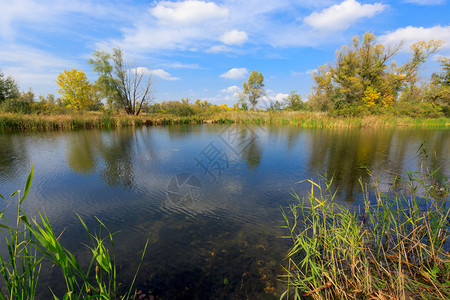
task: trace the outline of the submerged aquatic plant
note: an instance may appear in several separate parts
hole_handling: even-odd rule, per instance
[[[33,176],[33,169],[31,169],[23,194],[19,191],[14,192],[10,198],[18,195],[16,224],[12,227],[4,216],[5,210],[0,213],[0,231],[5,237],[8,250],[8,257],[0,257],[0,272],[5,280],[0,283],[0,299],[35,299],[38,283],[38,276],[43,261],[47,260],[62,270],[66,291],[62,298],[67,299],[127,299],[134,298],[132,291],[135,280],[145,254],[148,243],[147,239],[137,270],[127,292],[122,296],[118,295],[117,274],[115,262],[115,251],[113,235],[101,221],[97,219],[100,225],[99,234],[91,232],[82,219],[78,218],[89,235],[93,245],[88,247],[92,254],[87,270],[83,269],[73,254],[67,249],[62,246],[46,215],[38,210],[39,220],[29,218],[22,208],[22,204],[29,191]],[[106,235],[102,236],[102,230],[106,231]],[[0,199],[7,200],[0,194]],[[52,291],[54,298],[58,298]]]
[[[317,182],[309,181],[312,187],[307,198],[301,198],[295,193],[298,204],[292,204],[283,214],[288,232],[287,238],[291,239],[292,243],[282,277],[288,286],[279,299],[300,299],[309,296],[315,299],[450,299],[450,254],[447,241],[449,235],[450,219],[448,179],[433,171],[426,176],[408,172],[405,179],[396,176],[396,184],[402,183],[406,188],[406,192],[383,193],[377,178],[371,175],[374,183],[368,184],[360,181],[364,197],[364,204],[360,211],[352,211],[347,206],[335,203],[335,193],[331,192],[332,181]]]

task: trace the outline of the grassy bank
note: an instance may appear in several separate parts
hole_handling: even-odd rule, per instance
[[[136,292],[132,292],[135,276],[133,282],[129,283],[129,289],[121,296],[119,292],[115,258],[115,251],[113,235],[99,219],[100,233],[90,231],[80,217],[80,221],[89,235],[92,243],[88,248],[92,254],[87,267],[82,267],[76,257],[59,242],[60,234],[56,234],[45,214],[38,211],[39,219],[31,219],[22,209],[22,205],[29,191],[33,176],[33,168],[28,177],[24,190],[14,192],[8,199],[0,194],[0,201],[8,201],[8,206],[15,206],[16,218],[12,223],[3,216],[7,208],[0,212],[0,233],[8,251],[8,255],[4,257],[0,255],[0,273],[2,277],[0,284],[0,299],[24,299],[31,300],[36,298],[36,294],[39,287],[38,281],[41,268],[44,261],[49,262],[53,268],[59,268],[62,274],[60,285],[65,286],[65,295],[55,295],[49,286],[55,299],[106,299],[138,299]],[[139,270],[148,244],[147,240],[138,266]],[[102,231],[106,234],[100,235]]]
[[[0,130],[44,130],[90,128],[110,128],[128,126],[186,124],[221,123],[242,123],[246,124],[287,125],[306,128],[330,128],[393,127],[400,126],[434,128],[448,128],[450,124],[450,118],[437,118],[433,119],[389,116],[341,117],[333,117],[323,113],[301,112],[261,112],[239,111],[221,111],[215,113],[186,116],[180,116],[168,114],[156,114],[136,116],[120,115],[111,115],[96,113],[90,113],[67,115],[33,115],[11,114],[0,114]]]
[[[448,206],[448,178],[437,178],[435,172],[427,177],[410,173],[404,179],[397,179],[394,185],[402,184],[404,190],[409,192],[398,194],[383,194],[376,178],[371,185],[361,182],[364,193],[364,203],[358,212],[350,211],[347,206],[334,203],[334,195],[330,190],[331,183],[318,184],[311,181],[312,187],[307,199],[296,196],[298,202],[292,205],[284,215],[289,238],[292,242],[282,278],[286,281],[286,290],[280,299],[304,299],[309,296],[315,299],[450,299],[450,254],[447,241],[450,235],[450,210]],[[372,188],[372,192],[369,197],[368,189]]]

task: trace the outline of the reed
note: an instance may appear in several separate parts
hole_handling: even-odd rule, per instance
[[[332,182],[322,179],[317,183],[310,180],[311,189],[306,199],[294,194],[298,204],[292,204],[283,214],[289,239],[292,243],[282,277],[286,284],[286,289],[279,299],[302,299],[308,296],[314,299],[450,299],[450,253],[444,247],[449,236],[450,218],[450,210],[448,206],[448,178],[438,176],[437,172],[425,172],[428,176],[408,172],[404,178],[396,177],[395,185],[402,184],[407,193],[382,193],[378,179],[372,175],[372,182],[367,184],[360,181],[364,196],[364,204],[359,211],[350,210],[347,206],[335,203],[335,193],[331,192]]]
[[[35,299],[38,286],[38,280],[42,262],[45,260],[60,268],[63,274],[63,278],[66,291],[61,299],[134,299],[136,295],[132,293],[134,283],[145,254],[148,243],[148,238],[146,243],[136,272],[133,281],[129,284],[129,288],[125,295],[119,295],[117,280],[117,272],[115,262],[115,249],[113,235],[99,219],[100,229],[98,234],[91,232],[82,219],[79,217],[80,221],[90,237],[92,245],[88,247],[92,255],[87,269],[81,267],[74,255],[59,242],[59,238],[55,233],[46,215],[38,211],[39,219],[30,219],[22,209],[22,204],[29,191],[33,176],[33,168],[28,177],[23,196],[20,191],[14,192],[10,197],[18,196],[17,205],[17,215],[15,224],[11,226],[4,216],[5,210],[0,213],[0,229],[6,241],[9,257],[0,257],[0,271],[4,281],[0,286],[6,286],[6,291],[0,288],[0,299]],[[6,201],[5,197],[0,194],[0,198]],[[52,291],[54,299],[58,298]],[[14,202],[9,201],[9,205]]]
[[[111,115],[99,113],[86,113],[70,115],[39,115],[7,114],[0,114],[0,130],[46,130],[92,128],[109,128],[130,126],[155,125],[190,124],[217,123],[232,123],[293,126],[307,128],[349,128],[372,127],[393,127],[400,126],[434,128],[448,128],[450,124],[450,118],[433,118],[435,119],[388,116],[339,117],[331,116],[325,113],[311,112],[292,112],[286,111],[276,112],[254,111],[217,111],[212,113],[206,112],[188,116],[178,116],[165,113],[145,114],[139,116],[119,115]]]

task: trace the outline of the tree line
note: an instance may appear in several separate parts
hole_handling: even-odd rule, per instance
[[[399,67],[394,60],[403,45],[387,47],[377,42],[375,34],[367,33],[360,38],[355,36],[350,45],[342,47],[336,54],[335,62],[320,66],[313,74],[313,84],[311,94],[307,96],[307,101],[303,101],[301,95],[294,91],[281,101],[270,101],[266,94],[263,74],[254,70],[243,83],[242,92],[238,94],[238,100],[232,108],[225,105],[218,106],[198,99],[192,104],[188,98],[178,101],[166,101],[159,103],[152,103],[153,98],[151,73],[149,69],[124,61],[122,50],[114,48],[111,53],[96,50],[88,63],[99,78],[90,84],[85,73],[75,69],[65,70],[57,76],[59,99],[50,93],[46,98],[40,96],[36,102],[32,90],[20,93],[16,81],[10,76],[5,76],[0,70],[0,111],[30,113],[63,113],[72,110],[105,110],[133,115],[138,115],[142,112],[151,113],[172,113],[180,115],[193,115],[204,109],[265,110],[273,111],[288,110],[295,111],[304,110],[325,112],[335,115],[349,116],[375,114],[386,114],[434,117],[443,116],[450,117],[450,59],[442,56],[437,59],[442,67],[440,71],[432,74],[430,79],[426,81],[420,79],[419,72],[422,65],[443,46],[443,42],[434,40],[417,42],[410,47],[410,59]]]

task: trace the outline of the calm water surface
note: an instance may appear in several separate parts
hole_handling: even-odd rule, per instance
[[[224,298],[277,299],[282,288],[277,278],[280,273],[284,255],[288,247],[287,241],[280,238],[284,233],[280,208],[294,202],[292,191],[304,195],[311,186],[298,182],[324,174],[333,175],[339,201],[355,207],[360,203],[359,177],[367,177],[366,167],[379,176],[386,189],[390,188],[389,181],[397,173],[420,170],[421,160],[416,151],[423,142],[432,168],[440,167],[443,174],[449,175],[450,159],[450,130],[403,129],[302,129],[290,127],[269,127],[226,125],[167,126],[163,127],[122,128],[115,130],[98,130],[20,133],[0,133],[0,193],[6,195],[23,186],[32,164],[36,172],[30,194],[25,204],[25,210],[34,215],[36,207],[45,211],[56,232],[65,230],[60,241],[85,264],[90,252],[80,243],[88,243],[88,238],[74,213],[79,214],[91,228],[98,228],[95,217],[101,219],[111,231],[121,231],[115,237],[120,282],[131,282],[147,237],[151,240],[135,287],[145,292],[149,290],[165,299],[195,299]],[[49,284],[56,293],[61,292],[58,269],[50,269],[41,271],[40,288],[41,300],[49,297]],[[0,208],[7,206],[2,202]]]

